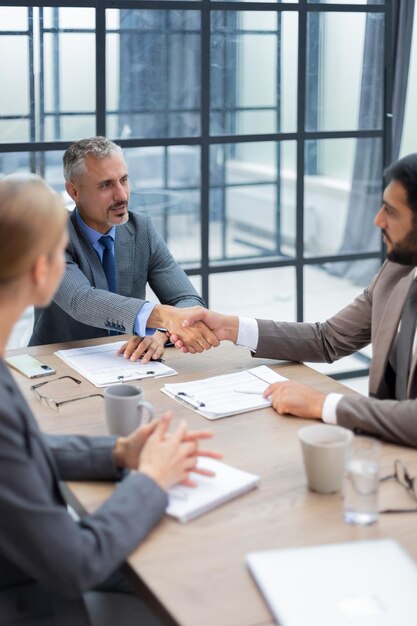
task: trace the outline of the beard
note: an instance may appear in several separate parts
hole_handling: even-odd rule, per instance
[[[400,241],[393,245],[391,251],[387,253],[387,258],[391,261],[403,265],[417,266],[417,224],[413,223],[411,231]],[[390,241],[390,240],[384,230],[383,232],[386,238]]]
[[[126,223],[129,219],[128,210],[128,202],[121,202],[110,206],[107,211],[107,225],[111,226],[115,225],[116,227]],[[120,214],[124,213],[124,215],[117,215],[119,209]]]

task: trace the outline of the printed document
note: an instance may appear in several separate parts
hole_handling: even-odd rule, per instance
[[[171,376],[177,374],[175,370],[158,361],[151,361],[145,365],[130,361],[117,354],[118,350],[126,341],[118,342],[80,348],[57,351],[55,354],[67,364],[97,387],[104,387],[116,383],[165,376]]]
[[[161,388],[162,392],[195,410],[203,416],[211,420],[270,406],[270,400],[263,398],[262,394],[271,383],[288,380],[267,366],[263,365],[243,371],[184,383],[166,384]]]

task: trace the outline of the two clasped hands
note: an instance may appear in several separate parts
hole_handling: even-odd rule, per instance
[[[212,437],[212,432],[207,430],[188,431],[185,420],[180,422],[174,431],[168,433],[172,418],[172,412],[167,412],[158,419],[142,425],[127,437],[118,437],[113,449],[113,462],[116,467],[139,471],[154,480],[162,489],[166,490],[178,483],[193,488],[196,484],[190,477],[190,472],[206,476],[213,476],[212,472],[197,466],[199,457],[209,457],[220,460],[223,456],[218,452],[200,448],[200,442]]]
[[[169,338],[178,350],[194,354],[219,346],[220,342],[227,340],[236,343],[238,339],[239,329],[239,317],[217,313],[199,306],[187,308],[181,308],[162,305],[156,305],[147,323],[151,328],[167,328],[164,342]],[[264,396],[270,398],[274,409],[280,414],[290,414],[296,417],[321,419],[323,405],[326,395],[305,385],[292,381],[271,384],[264,392]],[[126,358],[138,359],[140,354],[143,362],[160,357],[163,352],[163,347],[159,350],[143,355],[143,350],[138,343],[141,338],[132,338],[121,350]]]

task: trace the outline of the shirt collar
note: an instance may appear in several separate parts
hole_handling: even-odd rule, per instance
[[[83,234],[90,243],[94,246],[103,235],[103,234],[97,231],[86,224],[81,217],[76,206],[74,210],[77,223],[79,227]],[[116,227],[113,225],[107,234],[115,241]]]

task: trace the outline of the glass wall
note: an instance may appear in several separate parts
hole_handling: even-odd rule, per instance
[[[415,113],[417,109],[417,10],[414,8],[414,16],[413,33],[408,80],[404,126],[401,145],[400,156],[404,156],[417,151],[417,119]]]
[[[192,278],[208,304],[220,310],[288,320],[320,320],[333,313],[366,285],[381,261],[381,241],[372,221],[380,202],[383,164],[390,159],[384,150],[384,113],[385,3],[296,1],[260,3],[201,1],[177,2],[103,1],[93,2],[35,4],[15,7],[12,2],[0,8],[0,84],[9,86],[0,91],[0,173],[31,170],[44,176],[71,206],[63,186],[62,155],[71,141],[96,134],[107,135],[123,146],[131,180],[131,210],[148,212],[175,256]]]

